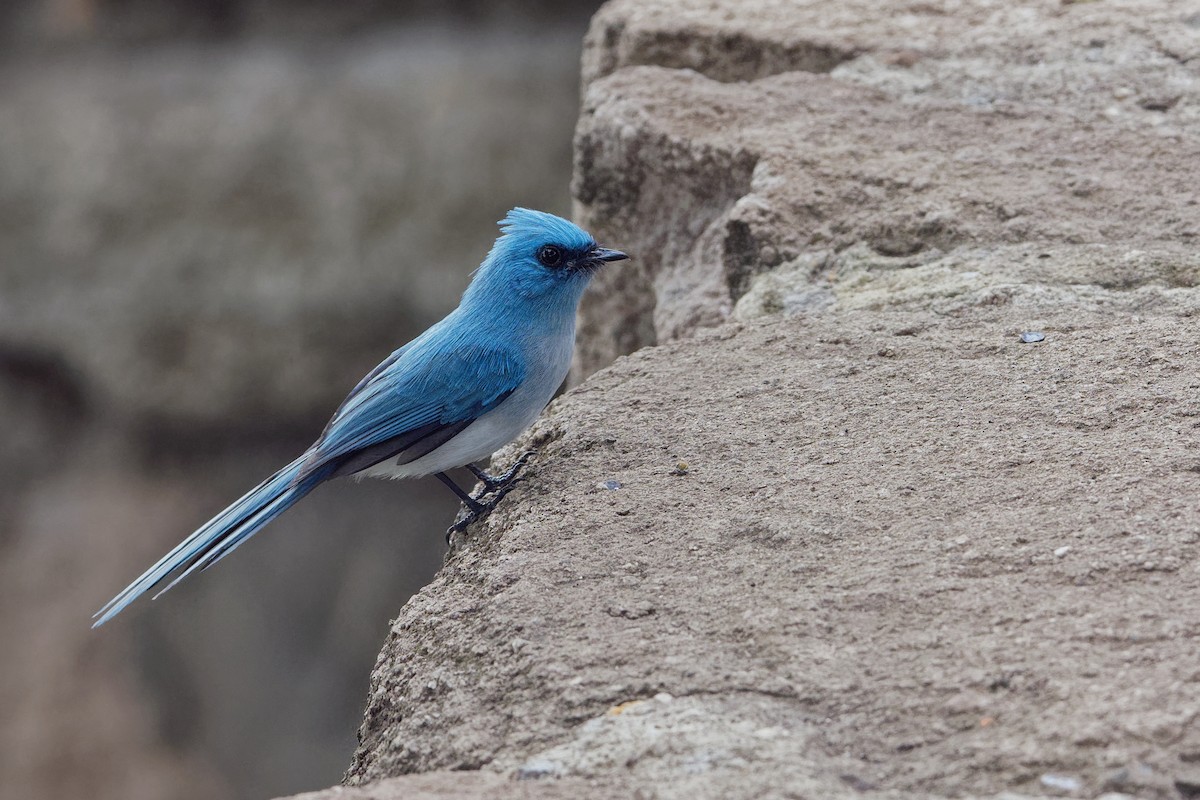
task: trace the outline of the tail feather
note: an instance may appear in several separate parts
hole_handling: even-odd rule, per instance
[[[179,570],[184,570],[154,597],[159,596],[195,570],[209,567],[227,555],[310,491],[322,480],[324,476],[315,476],[294,484],[304,460],[302,456],[267,479],[185,539],[111,600],[95,614],[93,628],[98,627],[114,617],[135,600]]]

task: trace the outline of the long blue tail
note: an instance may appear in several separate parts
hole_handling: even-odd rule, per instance
[[[230,553],[260,529],[304,496],[323,480],[323,476],[312,476],[292,486],[306,456],[302,456],[267,479],[185,539],[109,602],[95,614],[93,629],[110,620],[136,599],[179,570],[184,570],[154,597],[159,596],[197,569],[205,569]]]

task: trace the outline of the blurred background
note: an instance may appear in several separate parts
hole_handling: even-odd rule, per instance
[[[310,0],[5,0],[0,5],[0,798],[262,798],[336,784],[349,761],[374,659],[396,609],[439,567],[456,503],[436,482],[337,482],[323,487],[227,560],[153,603],[143,601],[97,632],[88,629],[90,614],[183,536],[307,446],[344,394],[380,359],[450,309],[496,234],[495,221],[515,204],[568,213],[572,130],[576,116],[580,40],[597,2]]]

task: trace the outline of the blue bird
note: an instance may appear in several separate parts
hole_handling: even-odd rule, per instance
[[[401,478],[435,475],[465,503],[469,513],[451,529],[458,529],[491,510],[508,489],[529,453],[502,476],[489,476],[471,465],[513,440],[533,423],[565,378],[573,353],[577,306],[593,274],[606,263],[626,259],[627,254],[598,246],[590,235],[564,218],[517,207],[500,223],[502,234],[477,270],[457,309],[380,363],[346,397],[313,446],[190,535],[98,611],[93,628],[107,622],[143,594],[179,572],[159,595],[196,570],[211,567],[324,481],[344,475]],[[446,475],[446,470],[466,465],[485,486],[474,498]]]

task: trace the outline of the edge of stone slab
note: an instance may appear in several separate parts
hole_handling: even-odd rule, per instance
[[[324,789],[276,798],[275,800],[444,800],[494,800],[501,797],[534,800],[573,800],[581,796],[600,800],[630,797],[631,787],[621,789],[611,784],[577,778],[558,778],[550,780],[524,780],[489,771],[463,771],[439,770],[388,778],[357,786],[338,785]]]

